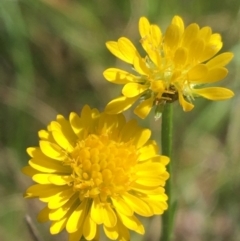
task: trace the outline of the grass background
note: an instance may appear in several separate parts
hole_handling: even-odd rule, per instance
[[[104,69],[115,66],[124,67],[123,63],[110,54],[104,45],[107,40],[115,40],[121,36],[126,36],[136,42],[140,39],[137,29],[139,16],[147,16],[151,22],[158,23],[164,31],[173,16],[177,14],[183,17],[186,24],[197,22],[201,27],[208,25],[212,27],[213,31],[221,33],[224,43],[223,51],[234,51],[235,58],[228,67],[230,75],[218,85],[229,87],[235,92],[235,97],[231,100],[223,102],[211,102],[200,99],[196,100],[194,111],[184,114],[178,103],[174,104],[174,174],[174,196],[178,203],[174,236],[174,241],[240,241],[240,98],[239,92],[240,86],[240,0],[213,0],[209,1],[197,0],[123,0],[119,1],[109,0],[0,0],[0,241],[33,241],[23,217],[28,213],[32,218],[32,223],[43,240],[60,241],[67,240],[65,233],[55,236],[49,235],[48,224],[44,225],[36,223],[36,215],[43,205],[37,200],[24,200],[22,194],[32,181],[21,174],[20,169],[27,164],[28,158],[25,151],[27,147],[38,145],[37,131],[43,128],[60,113],[67,117],[71,111],[79,112],[84,104],[88,103],[92,107],[96,107],[102,110],[108,101],[120,93],[120,87],[109,83],[101,76]],[[147,234],[143,237],[132,234],[132,240],[158,240],[159,232],[159,216],[144,221]],[[154,138],[160,140],[160,121],[155,122],[152,116],[139,123],[152,129]],[[126,112],[127,117],[131,118],[131,112]]]

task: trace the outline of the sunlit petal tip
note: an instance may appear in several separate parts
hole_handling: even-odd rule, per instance
[[[38,147],[30,147],[26,149],[27,154],[31,157],[33,157],[34,153],[37,148]]]
[[[106,43],[106,45],[109,51],[118,58],[122,60],[123,61],[128,62],[126,63],[131,63],[131,61],[129,61],[128,57],[127,57],[120,51],[119,47],[119,43],[115,41],[110,41]]]
[[[161,156],[161,161],[164,165],[168,165],[170,161],[170,158],[166,156]]]
[[[149,34],[150,24],[147,18],[145,17],[141,17],[139,20],[139,30],[141,38],[144,38]]]
[[[176,15],[175,15],[172,20],[172,24],[176,25],[177,26],[178,26],[179,31],[180,35],[181,37],[184,31],[184,24],[183,20],[180,16]]]
[[[115,41],[108,41],[105,43],[107,48],[111,47],[109,46],[114,46],[118,43]]]

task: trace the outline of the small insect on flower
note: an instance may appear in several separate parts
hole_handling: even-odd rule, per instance
[[[104,232],[109,239],[124,241],[130,240],[129,229],[140,234],[144,234],[144,227],[135,214],[147,217],[163,213],[167,208],[167,196],[164,189],[165,183],[169,176],[166,167],[169,161],[168,157],[160,155],[156,141],[150,140],[151,130],[140,127],[135,120],[126,121],[122,114],[114,115],[109,115],[104,112],[100,113],[97,109],[92,109],[86,105],[82,110],[80,116],[75,113],[71,113],[68,120],[60,115],[48,125],[47,130],[39,130],[39,147],[32,147],[27,149],[30,158],[29,165],[23,168],[23,173],[31,177],[36,184],[29,187],[25,194],[25,198],[38,198],[42,202],[46,203],[46,207],[38,215],[38,222],[51,221],[50,232],[55,235],[65,229],[69,234],[69,241],[79,241],[82,237],[87,240],[99,240],[99,227],[103,228]]]
[[[178,16],[174,16],[164,35],[160,28],[154,24],[150,24],[146,17],[141,17],[139,21],[140,42],[147,55],[143,58],[130,40],[124,37],[119,38],[118,41],[110,41],[106,43],[107,47],[111,53],[120,59],[133,66],[135,72],[131,73],[117,68],[110,68],[104,71],[103,76],[110,82],[124,85],[121,96],[109,102],[106,107],[106,112],[112,114],[121,113],[129,108],[140,99],[140,105],[139,103],[133,112],[141,118],[145,118],[149,113],[153,107],[156,107],[155,114],[155,119],[159,114],[159,110],[161,110],[166,103],[171,103],[178,100],[184,111],[190,111],[194,108],[193,102],[195,98],[200,96],[210,100],[224,100],[233,97],[233,92],[227,88],[215,87],[202,88],[203,85],[210,84],[221,80],[226,77],[228,71],[225,67],[233,57],[233,53],[227,52],[216,55],[223,46],[220,34],[213,33],[209,26],[201,28],[195,23],[189,25],[185,28],[182,18]]]

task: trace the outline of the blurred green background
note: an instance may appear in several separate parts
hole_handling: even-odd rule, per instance
[[[213,31],[221,33],[224,43],[223,51],[234,51],[235,58],[228,67],[230,75],[218,85],[233,89],[236,95],[232,100],[215,102],[211,102],[200,99],[196,100],[194,110],[189,113],[184,113],[177,102],[174,105],[174,174],[173,178],[175,198],[178,202],[174,236],[174,241],[240,241],[240,60],[240,0],[213,0],[209,1],[199,0],[118,0],[20,0],[0,0],[0,241],[29,241],[34,240],[29,233],[24,217],[28,213],[32,218],[32,223],[43,240],[67,241],[65,232],[54,237],[49,234],[48,225],[36,223],[36,215],[43,205],[37,200],[24,200],[22,194],[32,181],[20,173],[20,169],[28,163],[28,158],[25,151],[27,147],[38,145],[37,131],[43,129],[59,112],[67,117],[71,111],[79,112],[84,104],[88,103],[92,107],[96,107],[102,110],[108,101],[120,93],[122,87],[111,84],[104,80],[102,73],[106,68],[125,65],[112,56],[105,46],[105,41],[114,40],[121,36],[126,36],[136,42],[139,40],[138,21],[140,16],[147,16],[151,22],[158,23],[164,31],[173,16],[177,14],[183,17],[186,24],[197,22],[201,27],[208,25],[212,27]],[[132,234],[133,240],[158,240],[159,232],[159,216],[146,220],[146,235],[142,237]],[[139,123],[152,129],[154,138],[160,139],[160,121],[155,122],[153,116]],[[126,112],[128,118],[132,113]]]

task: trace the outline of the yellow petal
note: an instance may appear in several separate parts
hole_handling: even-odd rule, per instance
[[[120,213],[118,213],[118,215],[121,221],[128,229],[133,230],[138,233],[143,235],[145,232],[144,227],[141,223],[134,215],[132,216],[126,216]]]
[[[170,158],[166,156],[161,155],[160,160],[161,158],[161,163],[164,165],[166,165],[170,162]]]
[[[215,57],[206,63],[206,64],[209,69],[219,67],[223,67],[227,65],[232,59],[233,57],[233,53],[229,52],[225,52],[225,53],[220,54]]]
[[[179,93],[179,99],[180,105],[184,108],[182,109],[186,112],[191,111],[194,107],[194,105],[186,101],[183,96],[182,93]]]
[[[131,216],[133,215],[133,211],[130,205],[123,199],[119,197],[120,198],[117,198],[111,197],[111,199],[113,203],[114,209],[115,207],[116,212],[118,212],[122,213],[122,214],[127,216]]]
[[[45,196],[51,197],[56,194],[65,190],[70,187],[64,186],[58,186],[51,184],[46,184],[44,185],[40,184],[36,184],[31,186],[26,190],[25,195],[26,198],[35,197],[43,197],[41,196],[47,197]]]
[[[139,127],[136,120],[134,119],[132,119],[126,123],[122,129],[119,137],[120,141],[125,142],[127,142],[132,139],[132,138],[135,134],[136,133],[141,130],[141,127]]]
[[[81,111],[80,119],[83,126],[83,128],[87,128],[92,125],[92,112],[91,108],[87,105],[85,105]]]
[[[212,100],[223,100],[231,98],[234,96],[234,93],[230,90],[226,88],[216,87],[208,87],[210,88],[194,89],[194,93],[195,93],[207,99]]]
[[[155,98],[151,97],[143,101],[134,109],[134,113],[139,117],[143,119],[149,114],[152,108],[154,99]]]
[[[52,221],[52,222],[50,226],[50,233],[53,235],[57,234],[62,231],[65,227],[67,221],[67,217],[64,217],[63,219],[55,221]]]
[[[157,155],[158,151],[158,147],[155,141],[150,140],[148,143],[139,149],[139,152],[140,154],[138,158],[138,161],[143,161],[147,160],[152,157],[156,155]]]
[[[211,58],[217,53],[218,53],[220,49],[221,49],[223,44],[221,40],[221,36],[218,34],[212,34],[209,41],[205,46],[205,48],[200,58],[199,59],[200,62],[203,62]]]
[[[97,233],[97,226],[95,222],[90,218],[90,212],[85,219],[83,227],[83,234],[87,241],[88,240],[93,240],[95,237]]]
[[[40,184],[51,184],[51,183],[48,179],[48,177],[52,174],[38,174],[34,175],[32,179],[34,179],[32,180]]]
[[[176,15],[177,16],[174,16],[171,23],[177,26],[178,26],[180,34],[181,37],[184,31],[184,23],[181,17],[180,17]]]
[[[183,66],[186,64],[188,56],[188,52],[186,48],[182,47],[179,47],[176,51],[174,57],[174,62],[176,65]]]
[[[228,70],[226,68],[222,67],[217,67],[209,70],[207,75],[204,77],[200,79],[196,80],[195,81],[195,82],[200,84],[205,83],[213,83],[221,80],[226,77],[227,73],[228,75]]]
[[[163,81],[161,80],[155,80],[151,82],[151,90],[156,93],[158,93],[158,95],[160,98],[165,89],[165,85]]]
[[[71,209],[75,210],[77,208],[77,204],[76,199],[77,201],[78,197],[77,193],[71,197],[68,201],[68,202],[64,204],[64,205],[57,209],[48,209],[50,210],[49,215],[49,219],[53,221],[59,220],[63,218],[68,212]]]
[[[161,201],[161,202],[158,200],[154,200],[151,198],[144,198],[143,197],[144,201],[148,202],[152,209],[153,209],[154,215],[159,215],[163,214],[163,213],[168,207],[167,203],[165,202],[167,201]]]
[[[101,113],[99,120],[98,127],[97,125],[99,132],[100,130],[103,134],[108,133],[112,133],[117,127],[118,129],[117,123],[118,125],[118,119],[117,115],[110,115],[105,113]]]
[[[126,84],[130,82],[132,82],[136,80],[136,77],[128,72],[115,68],[109,68],[103,72],[104,77],[110,82],[117,84]]]
[[[72,179],[71,175],[56,175],[52,174],[50,175],[49,175],[48,179],[50,182],[51,183],[57,185],[64,185],[69,184],[73,181],[73,177]]]
[[[128,228],[126,228],[126,227],[119,219],[118,221],[118,225],[119,235],[118,240],[121,241],[128,241],[130,240],[130,236]]]
[[[164,42],[169,49],[173,50],[177,48],[178,47],[181,36],[181,32],[179,31],[181,31],[177,25],[173,24],[172,24],[167,28],[165,36],[165,40]]]
[[[72,188],[66,185],[67,187],[67,189],[60,192],[53,196],[49,197],[43,198],[41,196],[40,200],[44,201],[44,199],[47,201],[48,201],[48,208],[53,209],[54,209],[58,208],[62,206],[66,203],[67,203],[70,198],[74,195]]]
[[[65,160],[66,156],[62,149],[57,145],[57,144],[46,141],[40,141],[39,144],[40,147],[42,152],[47,156],[56,160],[60,160],[61,161]]]
[[[26,166],[21,169],[22,173],[26,175],[31,177],[39,173],[40,172],[36,170],[30,166]]]
[[[104,226],[109,227],[113,227],[115,226],[117,222],[117,218],[115,213],[111,207],[107,204],[105,205],[104,206],[102,210],[103,220],[103,222]]]
[[[105,108],[106,113],[111,114],[117,114],[122,112],[130,108],[135,102],[139,97],[137,96],[132,98],[128,98],[124,96],[121,96],[109,102]]]
[[[155,176],[156,177],[149,177],[139,176],[135,181],[135,183],[145,186],[150,187],[154,187],[163,186],[165,184],[165,180],[164,180],[160,178]]]
[[[94,222],[98,224],[99,225],[103,223],[103,217],[102,212],[103,206],[100,202],[99,198],[97,197],[95,198],[94,198],[90,213],[90,215]]]
[[[153,46],[158,47],[159,47],[159,46],[161,43],[162,38],[162,34],[160,28],[156,25],[152,25],[150,26],[151,40],[153,44]]]
[[[29,156],[32,157],[33,157],[36,152],[36,151],[40,151],[40,148],[38,147],[28,147],[30,148],[26,148],[28,149],[26,150]]]
[[[126,61],[127,62],[131,64],[132,64],[135,57],[137,53],[137,51],[135,47],[132,42],[128,39],[124,37],[121,37],[118,41],[118,45],[119,49],[125,57]]]
[[[147,68],[144,58],[143,60],[139,54],[136,54],[134,59],[133,60],[133,64],[134,68],[139,74],[148,76],[149,75],[151,74],[150,70]]]
[[[213,45],[214,46],[218,46],[221,42],[222,44],[222,39],[220,34],[216,33],[214,34],[212,34],[210,38],[209,43]]]
[[[143,17],[141,19],[140,17],[139,24],[139,30],[141,38],[140,42],[142,45],[142,46],[145,50],[146,51],[148,50],[150,45],[151,45],[151,37],[150,28],[151,26],[147,18]]]
[[[116,56],[118,58],[126,62],[131,64],[131,62],[129,62],[128,58],[120,51],[118,46],[118,42],[112,41],[108,41],[106,44],[106,46],[112,54]]]
[[[157,67],[161,68],[162,62],[162,58],[158,51],[157,51],[151,47],[151,44],[148,49],[145,51],[147,52],[149,57],[155,66],[157,66]]]
[[[166,190],[162,187],[155,187],[151,186],[141,185],[137,183],[133,183],[132,186],[132,190],[133,190],[138,193],[141,193],[145,195],[156,195],[163,194],[165,191]],[[167,181],[167,178],[166,179]]]
[[[147,35],[149,35],[150,29],[150,24],[147,18],[145,17],[141,17],[139,20],[139,30],[141,38],[146,38]]]
[[[205,43],[203,39],[197,38],[195,39],[190,43],[188,51],[189,51],[188,54],[189,62],[192,61],[198,63],[200,58],[201,58],[203,51],[205,47]]]
[[[34,158],[29,161],[29,165],[38,171],[48,173],[56,173],[67,174],[72,172],[71,167],[66,165],[64,166],[61,162],[53,160],[54,159],[49,158],[46,156],[39,150],[40,151],[36,151]]]
[[[133,208],[134,212],[135,212],[140,215],[143,216],[147,217],[152,215],[153,214],[151,209],[148,204],[143,201],[142,200],[142,199],[137,197],[137,196],[132,195],[126,192],[123,196],[122,194],[123,199]]]
[[[79,228],[80,226],[83,227],[84,222],[86,218],[88,208],[87,207],[87,199],[84,199],[82,203],[75,209],[69,218],[66,225],[66,229],[68,233],[72,233],[76,232]],[[82,229],[81,227],[80,229]]]
[[[75,232],[73,233],[69,233],[69,237],[68,241],[72,241],[81,240],[81,238],[83,234],[83,229],[81,228],[79,229]]]
[[[118,238],[119,234],[118,225],[117,225],[113,227],[108,227],[104,225],[103,228],[106,235],[110,240],[116,240]]]
[[[190,82],[198,80],[204,78],[208,73],[208,67],[207,69],[206,65],[202,64],[197,64],[199,65],[195,65],[192,69],[189,70],[188,75],[188,79]]]
[[[209,42],[210,38],[212,34],[212,29],[210,27],[206,26],[206,27],[201,28],[199,32],[199,37],[203,39],[204,39],[204,40],[206,43]]]
[[[40,130],[38,133],[39,138],[43,140],[47,140],[50,141],[51,137],[50,133],[48,131],[44,130]]]
[[[75,142],[77,138],[74,132],[73,131],[71,126],[68,120],[63,117],[65,116],[59,115],[58,114],[56,120],[59,124],[60,126],[60,130],[59,127],[58,125],[56,129],[52,129],[52,130],[56,130],[60,131],[61,130],[62,133],[70,143],[75,143]]]
[[[127,97],[130,98],[135,97],[139,95],[148,89],[148,86],[146,85],[144,85],[136,83],[127,83],[123,88],[122,90],[122,94]]]
[[[140,130],[136,131],[132,137],[132,144],[136,146],[137,149],[143,146],[149,139],[151,135],[151,130],[149,129],[143,129],[141,128]]]
[[[45,222],[49,221],[49,214],[50,210],[47,206],[39,212],[37,218],[38,222],[42,223]]]
[[[61,131],[52,131],[52,134],[56,142],[60,147],[68,152],[72,152],[74,149],[73,144],[75,143],[70,143],[68,139],[65,137]]]
[[[136,175],[140,177],[157,177],[162,174],[162,173],[166,171],[166,170],[165,166],[161,163],[159,163],[148,161],[149,162],[139,163],[136,167]]]
[[[96,130],[95,129],[96,122],[98,121],[100,115],[98,110],[96,109],[92,109],[87,105],[85,105],[82,110],[81,112],[80,119],[81,126],[82,130],[78,133],[79,138],[85,137],[88,133],[89,132],[91,133]]]
[[[198,36],[199,30],[199,26],[197,24],[193,23],[186,27],[186,28],[183,34],[182,41],[182,46],[188,48],[192,41]]]
[[[71,112],[69,118],[69,120],[71,124],[71,126],[75,134],[81,139],[83,138],[84,134],[86,134],[88,130],[84,125],[83,121],[81,119],[78,115],[79,114],[77,114],[73,112]],[[91,125],[91,122],[90,123]]]

